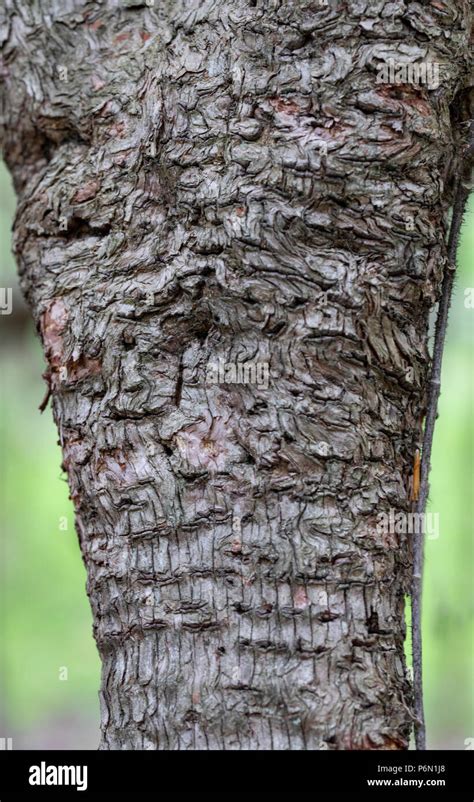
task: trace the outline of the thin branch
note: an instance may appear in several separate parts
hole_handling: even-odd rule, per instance
[[[464,215],[471,188],[469,178],[474,152],[474,123],[470,122],[469,139],[463,163],[463,167],[456,191],[447,249],[448,262],[444,274],[436,324],[431,373],[428,390],[428,401],[423,440],[420,483],[420,489],[416,506],[417,513],[425,513],[429,490],[429,479],[432,445],[440,392],[442,361],[454,280],[459,239]],[[424,553],[424,523],[418,529],[414,537],[413,557],[412,598],[412,641],[415,729],[415,742],[417,750],[426,750],[426,735],[423,700],[421,617],[422,578]],[[424,522],[424,515],[419,520]]]

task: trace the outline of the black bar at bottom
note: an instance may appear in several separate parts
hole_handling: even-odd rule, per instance
[[[260,802],[319,802],[345,800],[367,802],[382,800],[473,802],[472,755],[467,751],[390,752],[385,751],[357,752],[195,752],[4,751],[0,751],[0,802],[39,800],[109,800],[137,802],[153,800],[168,802],[246,802],[251,799]]]

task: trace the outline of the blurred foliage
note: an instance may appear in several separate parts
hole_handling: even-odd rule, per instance
[[[61,456],[49,406],[42,416],[37,409],[44,396],[43,358],[31,324],[25,323],[12,333],[0,341],[2,384],[0,414],[2,530],[1,551],[2,613],[0,639],[0,668],[4,699],[0,736],[14,736],[14,747],[96,748],[98,741],[98,710],[99,662],[92,634],[91,614],[85,591],[85,575],[73,523],[73,512],[64,475],[60,470]],[[430,748],[463,748],[465,739],[474,736],[473,705],[473,608],[474,604],[472,524],[473,518],[473,374],[472,353],[474,310],[464,307],[464,288],[473,284],[472,257],[474,250],[474,207],[463,231],[460,264],[444,362],[440,414],[435,437],[431,486],[430,509],[440,513],[440,538],[427,541],[424,604],[424,645],[425,695]],[[0,172],[0,287],[17,287],[14,262],[10,252],[10,230],[15,204],[9,176],[3,167]],[[68,669],[68,681],[59,680],[61,666]]]
[[[60,468],[62,459],[50,406],[41,415],[38,408],[45,395],[46,385],[41,376],[46,366],[27,311],[18,295],[14,295],[14,316],[0,318],[1,336],[0,443],[2,458],[0,465],[0,495],[2,511],[0,581],[2,587],[0,633],[1,716],[0,737],[13,737],[13,747],[97,748],[99,738],[99,717],[98,690],[100,678],[99,660],[92,634],[92,619],[85,589],[86,576],[74,527],[73,511],[65,475]],[[2,164],[0,176],[0,287],[18,287],[15,264],[11,252],[11,226],[15,204],[9,176]]]

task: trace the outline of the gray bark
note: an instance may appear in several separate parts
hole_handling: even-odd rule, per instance
[[[351,2],[325,7],[315,2],[203,0],[146,3],[48,0],[30,3],[8,0],[0,13],[2,136],[4,153],[19,196],[14,239],[22,286],[43,343],[50,387],[88,580],[96,640],[102,660],[102,749],[404,749],[414,718],[404,655],[404,606],[411,570],[410,536],[379,534],[376,524],[379,511],[410,509],[409,481],[414,451],[419,444],[428,364],[427,333],[429,311],[439,292],[446,256],[445,236],[457,142],[452,111],[465,80],[470,18],[467,3]],[[378,66],[387,60],[440,63],[440,87],[377,84]],[[259,362],[270,365],[269,385],[208,382],[208,368],[220,358],[227,363]]]

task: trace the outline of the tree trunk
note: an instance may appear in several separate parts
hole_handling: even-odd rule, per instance
[[[22,285],[43,342],[53,406],[69,480],[102,666],[102,749],[405,749],[412,724],[412,696],[404,659],[404,607],[411,567],[410,535],[380,532],[378,513],[409,510],[409,481],[415,448],[419,444],[428,364],[427,335],[429,311],[437,296],[446,259],[445,237],[457,138],[453,101],[464,85],[469,33],[468,4],[460,0],[437,3],[360,3],[223,0],[119,1],[98,4],[89,0],[8,0],[0,13],[3,149],[19,196],[14,238]],[[389,61],[440,64],[440,86],[381,79],[381,66]]]

